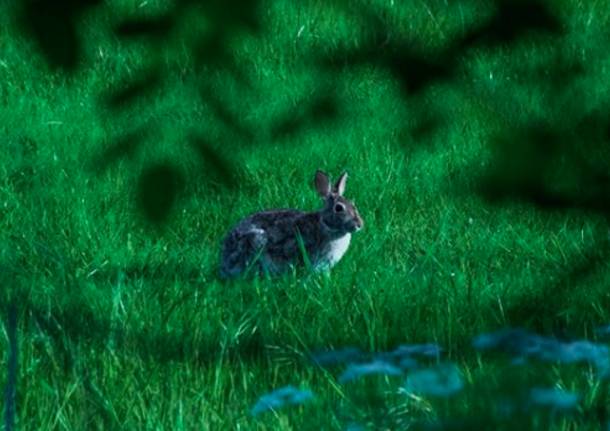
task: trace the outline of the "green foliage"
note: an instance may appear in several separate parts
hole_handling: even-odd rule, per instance
[[[0,308],[4,317],[11,303],[16,305],[18,328],[17,426],[21,429],[262,429],[277,430],[344,429],[353,422],[375,429],[402,429],[411,417],[433,418],[490,414],[485,403],[499,384],[526,385],[528,375],[512,375],[502,360],[476,354],[470,346],[473,335],[505,326],[521,326],[566,337],[593,337],[592,328],[610,321],[609,254],[604,182],[596,182],[609,161],[603,125],[610,79],[605,43],[610,12],[604,2],[565,1],[551,3],[564,28],[564,35],[534,35],[489,48],[481,42],[456,55],[454,44],[494,14],[492,2],[360,2],[363,12],[348,2],[261,2],[253,15],[238,15],[229,32],[197,21],[198,14],[223,18],[226,10],[181,10],[171,31],[163,19],[176,2],[115,0],[89,5],[69,20],[82,39],[75,54],[57,52],[50,63],[40,56],[40,47],[17,21],[19,1],[0,5],[0,124],[4,151],[0,153]],[[354,236],[348,253],[330,274],[293,273],[283,277],[223,282],[217,277],[220,240],[236,221],[257,210],[282,207],[314,209],[320,204],[311,186],[317,167],[336,175],[344,169],[350,173],[346,196],[355,199],[366,226]],[[461,369],[468,392],[452,403],[404,394],[395,378],[377,377],[348,386],[337,383],[340,370],[322,370],[307,361],[312,350],[353,346],[372,353],[415,342],[437,342]],[[561,387],[584,395],[574,416],[518,418],[524,429],[595,429],[607,417],[608,386],[583,369],[533,368],[541,385]],[[417,50],[434,53],[426,67],[442,77],[432,82],[401,75],[391,51],[373,60],[361,53],[372,46],[382,50],[386,43],[410,39]],[[317,398],[303,406],[254,417],[249,412],[260,395],[287,384],[311,389]],[[2,319],[2,350],[0,369],[8,368],[8,322]],[[221,35],[222,44],[194,48],[210,34]],[[151,39],[138,34],[151,27],[165,36]],[[364,12],[385,24],[375,29]],[[147,18],[147,28],[128,21]],[[532,144],[551,140],[550,149]]]

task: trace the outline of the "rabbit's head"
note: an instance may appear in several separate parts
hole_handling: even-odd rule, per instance
[[[318,193],[325,201],[325,205],[321,211],[321,220],[325,227],[334,234],[341,236],[346,233],[351,233],[361,229],[363,225],[363,221],[358,212],[353,202],[343,197],[347,178],[347,173],[344,172],[339,178],[335,185],[331,187],[330,179],[323,171],[317,170],[315,177],[315,186]]]

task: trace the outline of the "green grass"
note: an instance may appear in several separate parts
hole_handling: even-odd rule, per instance
[[[491,205],[477,194],[478,180],[495,161],[492,139],[497,132],[532,117],[570,124],[573,113],[558,102],[586,94],[573,103],[587,112],[604,106],[610,74],[603,44],[610,12],[603,2],[564,1],[556,6],[569,30],[559,49],[583,62],[586,70],[573,89],[554,95],[552,86],[519,75],[522,66],[544,67],[554,51],[550,44],[525,42],[493,51],[474,50],[460,60],[458,85],[439,83],[404,101],[399,84],[384,70],[366,65],[341,73],[321,72],[313,60],[319,51],[367,40],[367,27],[339,5],[328,6],[323,2],[263,2],[261,35],[239,33],[229,41],[248,84],[212,70],[205,80],[246,128],[256,131],[250,139],[221,121],[196,90],[204,69],[196,67],[188,46],[199,30],[189,22],[160,49],[151,50],[145,41],[123,42],[110,34],[120,14],[156,13],[153,2],[114,0],[84,18],[83,66],[73,76],[49,69],[35,47],[9,19],[17,1],[0,6],[0,126],[4,151],[0,153],[0,239],[3,274],[1,309],[12,300],[18,308],[19,364],[17,410],[19,429],[260,429],[279,430],[344,429],[349,422],[369,423],[370,429],[400,429],[412,417],[480,414],[487,410],[483,387],[507,381],[504,363],[475,353],[469,343],[475,334],[507,326],[524,326],[540,332],[591,338],[593,327],[609,322],[608,262],[602,258],[591,275],[570,277],[573,268],[602,253],[608,230],[603,218],[592,214],[544,211],[522,202]],[[280,207],[315,209],[320,205],[311,185],[317,167],[337,176],[344,169],[350,173],[346,195],[356,200],[366,228],[355,235],[344,259],[327,276],[296,272],[276,279],[221,281],[217,275],[220,240],[239,219],[257,210]],[[311,350],[352,346],[374,352],[413,342],[438,342],[461,368],[469,390],[450,403],[409,396],[399,390],[401,379],[371,379],[351,385],[339,385],[336,370],[324,371],[311,366],[306,359]],[[422,1],[399,8],[399,2],[376,2],[393,25],[392,37],[413,36],[425,48],[438,50],[491,13],[490,8]],[[138,206],[138,182],[143,171],[158,164],[173,166],[185,183],[168,220],[159,227],[146,222]],[[555,422],[557,429],[598,429],[595,420],[582,419],[607,397],[607,390],[584,369],[553,367],[535,368],[539,381],[580,392],[584,397],[578,414]],[[102,104],[103,97],[150,65],[159,65],[164,75],[163,89],[114,112]],[[306,125],[296,134],[272,140],[273,125],[287,112],[300,113],[327,92],[337,97],[338,120]],[[318,397],[309,405],[254,417],[248,413],[260,395],[287,384],[312,389]],[[233,169],[235,188],[224,187],[221,174],[202,161],[187,139],[193,133],[206,137]],[[105,149],[133,130],[146,130],[144,143],[128,158],[101,166]],[[443,118],[443,128],[419,138],[412,130],[429,115]],[[546,418],[535,416],[522,427],[547,430]],[[0,370],[7,367],[8,349],[1,349]],[[8,342],[5,319],[0,332]]]

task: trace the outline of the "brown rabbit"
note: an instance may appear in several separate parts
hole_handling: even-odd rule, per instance
[[[303,261],[305,254],[315,270],[329,269],[340,260],[348,248],[352,233],[361,229],[363,222],[353,202],[343,197],[348,173],[342,174],[332,189],[328,175],[318,170],[315,176],[315,186],[318,193],[324,200],[324,207],[318,211],[306,212],[289,209],[270,210],[253,214],[239,222],[228,234],[224,240],[221,257],[221,276],[226,277],[238,276],[251,267],[257,273],[266,272],[272,274],[278,274]]]

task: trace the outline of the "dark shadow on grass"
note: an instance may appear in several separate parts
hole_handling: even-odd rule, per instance
[[[366,65],[371,65],[389,71],[394,78],[400,83],[403,91],[403,97],[407,102],[410,97],[419,93],[434,83],[452,81],[455,77],[456,71],[455,57],[450,53],[443,53],[437,54],[423,51],[416,48],[415,44],[408,41],[381,41],[376,38],[364,45],[357,47],[344,47],[327,53],[318,61],[321,67],[330,71],[340,72]]]
[[[6,311],[7,317],[7,321],[6,328],[8,336],[8,352],[7,373],[6,386],[4,390],[4,430],[11,431],[15,430],[17,406],[16,408],[18,360],[17,318],[17,309],[15,303],[11,303]]]
[[[51,67],[73,73],[81,65],[82,57],[82,36],[78,31],[78,24],[86,12],[101,4],[102,0],[59,0],[50,2],[37,0],[22,1],[20,22],[23,32],[34,40],[47,62]]]
[[[147,220],[157,225],[162,224],[167,221],[183,187],[184,180],[180,171],[175,167],[170,164],[158,164],[145,169],[140,178],[137,190],[138,202],[141,209]]]
[[[215,183],[234,190],[237,186],[237,180],[231,160],[227,157],[223,156],[220,152],[215,149],[213,145],[206,141],[203,137],[199,136],[193,135],[190,140],[191,145],[199,157],[203,166],[202,174],[209,185]]]
[[[340,116],[340,110],[335,96],[328,92],[326,92],[308,100],[298,102],[296,107],[283,115],[275,121],[271,131],[271,139],[274,141],[293,137],[308,130],[335,122]]]
[[[25,334],[41,331],[53,340],[54,352],[58,355],[59,364],[67,374],[74,370],[78,354],[83,348],[106,349],[111,348],[115,353],[122,352],[138,353],[140,359],[146,361],[150,360],[160,364],[191,362],[203,366],[218,362],[220,355],[227,360],[252,361],[264,359],[268,340],[264,340],[257,333],[235,345],[229,346],[221,352],[219,349],[221,341],[217,339],[200,340],[195,336],[199,331],[193,327],[185,327],[181,332],[169,333],[165,327],[145,328],[128,331],[110,320],[97,314],[85,304],[80,303],[76,294],[71,300],[63,301],[61,307],[36,304],[28,298],[26,292],[17,292],[15,297],[21,303],[21,311],[31,317],[24,329]],[[188,301],[196,293],[192,290],[176,300],[177,303]],[[0,304],[0,310],[4,313],[11,309],[5,304]],[[171,313],[172,304],[168,304],[168,309]]]
[[[218,95],[209,85],[201,84],[200,94],[202,102],[207,105],[214,115],[216,120],[223,124],[230,132],[236,135],[238,141],[232,140],[234,146],[243,145],[250,145],[256,140],[256,134],[254,130],[242,120],[234,108],[230,108],[228,103],[223,100]],[[245,85],[241,80],[240,85]]]
[[[97,174],[101,174],[117,164],[121,160],[132,161],[145,142],[151,137],[151,133],[149,129],[141,128],[132,131],[120,136],[99,154],[94,163],[91,164],[92,171]]]
[[[576,210],[610,216],[610,176],[607,164],[604,160],[604,150],[610,143],[604,135],[610,122],[595,115],[582,117],[573,127],[563,125],[543,123],[534,123],[526,125],[521,129],[498,137],[495,142],[496,153],[487,175],[481,179],[481,194],[490,201],[519,200],[530,203],[542,209],[552,211],[572,211]]]
[[[585,291],[595,277],[601,276],[608,268],[608,262],[610,262],[610,241],[606,238],[600,238],[586,253],[582,258],[574,259],[563,271],[556,274],[549,280],[542,280],[539,288],[532,293],[523,296],[522,300],[506,307],[505,314],[507,321],[527,326],[536,330],[543,331],[552,330],[557,336],[570,336],[571,328],[593,327],[601,322],[595,322],[595,317],[588,314],[582,315],[566,312],[570,309],[571,297],[578,295],[591,295]],[[599,300],[599,292],[595,292],[595,299]],[[601,307],[610,305],[610,300],[606,304],[600,303]]]
[[[176,17],[172,14],[155,17],[145,17],[137,19],[127,19],[119,24],[115,29],[115,32],[118,37],[122,39],[140,38],[147,39],[160,39],[167,38],[175,24]]]
[[[524,39],[540,35],[559,36],[564,34],[563,25],[551,9],[552,3],[538,0],[495,0],[496,10],[492,17],[484,24],[468,32],[466,36],[457,43],[455,49],[462,49],[476,47],[493,48],[512,45]]]
[[[482,198],[497,208],[501,208],[504,204],[517,202],[536,208],[541,214],[589,217],[606,225],[610,219],[610,180],[607,149],[610,144],[607,134],[610,121],[598,112],[582,115],[574,115],[562,124],[533,122],[496,138],[494,155],[487,173],[480,178],[475,189]],[[610,258],[610,243],[607,232],[601,234],[582,256],[574,256],[565,267],[546,279],[542,279],[534,292],[523,296],[522,300],[507,307],[504,313],[511,324],[527,324],[539,330],[548,330],[550,326],[557,333],[564,332],[577,321],[590,327],[592,316],[576,316],[569,312],[570,298],[576,295],[587,295],[586,289],[595,277],[601,276],[607,269],[607,263]],[[460,185],[452,192],[459,193]]]
[[[141,74],[134,79],[131,79],[122,85],[122,88],[114,90],[113,92],[105,96],[105,105],[110,109],[116,111],[120,109],[124,109],[131,106],[137,102],[141,102],[162,85],[163,78],[160,70],[154,67],[141,73]]]

